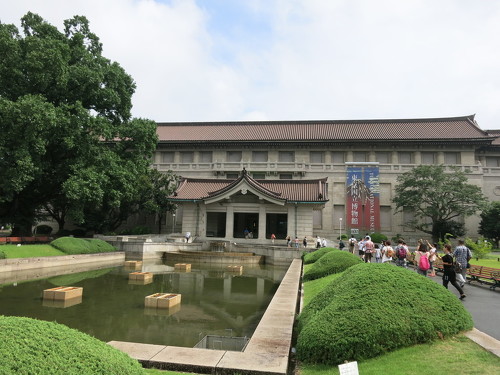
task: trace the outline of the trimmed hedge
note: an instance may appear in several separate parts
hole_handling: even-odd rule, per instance
[[[98,239],[85,239],[70,237],[61,237],[51,242],[51,245],[69,255],[80,254],[87,254],[107,252],[112,252],[117,250],[113,246],[106,242],[102,240]]]
[[[396,349],[430,341],[455,334],[473,327],[472,318],[455,295],[433,281],[406,269],[387,264],[364,263],[349,268],[338,278],[333,281],[314,297],[299,316],[297,348],[298,359],[306,362],[336,365],[345,361],[362,360],[378,356]]]
[[[135,375],[144,375],[143,369],[139,363],[120,351],[88,335],[60,324],[21,317],[12,317],[0,316],[0,331],[2,335],[0,342],[0,374],[15,374],[66,375],[70,374],[81,375],[112,374]]]
[[[320,278],[332,274],[341,272],[354,265],[362,263],[362,260],[356,255],[343,251],[334,249],[327,252],[322,256],[304,273],[303,278],[305,281]]]
[[[336,249],[329,247],[323,247],[312,252],[304,254],[303,260],[305,264],[309,264],[314,263],[320,258],[328,252],[329,252]]]

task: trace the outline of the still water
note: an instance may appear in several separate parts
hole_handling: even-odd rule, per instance
[[[228,271],[223,264],[218,269],[201,264],[193,264],[190,272],[175,271],[173,264],[163,262],[159,264],[144,264],[142,271],[154,272],[153,282],[145,285],[135,284],[127,277],[131,270],[123,267],[108,268],[26,282],[0,285],[0,315],[22,316],[57,322],[79,330],[106,342],[113,340],[188,347],[192,347],[206,335],[239,336],[251,337],[287,269],[263,265],[245,266],[241,276]],[[42,300],[43,290],[58,286],[72,286],[83,287],[83,297],[81,303],[66,307]],[[145,309],[144,297],[155,293],[180,293],[182,297],[180,309]]]

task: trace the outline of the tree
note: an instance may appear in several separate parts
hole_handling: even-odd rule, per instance
[[[410,171],[398,176],[393,201],[396,205],[396,213],[407,209],[412,210],[415,216],[415,220],[409,224],[414,228],[428,234],[432,235],[434,241],[441,239],[451,229],[459,230],[464,226],[457,226],[458,222],[453,219],[472,215],[482,208],[487,201],[482,193],[480,187],[469,183],[466,174],[457,167],[450,167],[451,172],[446,172],[444,166],[424,165],[415,168]]]
[[[487,238],[492,240],[495,244],[495,248],[499,248],[500,234],[500,201],[494,201],[489,204],[482,212],[480,215],[481,219],[479,226],[479,233]]]
[[[64,32],[49,24],[36,14],[28,13],[22,19],[22,34],[14,25],[0,24],[0,129],[0,220],[14,224],[13,235],[29,234],[33,224],[42,213],[48,213],[64,226],[66,214],[77,223],[85,223],[88,211],[121,210],[137,196],[141,187],[136,184],[140,177],[148,173],[150,161],[157,144],[156,125],[153,121],[144,119],[131,119],[131,97],[135,90],[135,83],[117,62],[112,62],[102,56],[102,46],[97,36],[91,32],[86,17],[76,16],[64,22]]]

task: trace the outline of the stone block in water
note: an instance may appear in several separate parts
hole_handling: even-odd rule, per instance
[[[227,266],[227,271],[232,273],[239,274],[241,275],[243,272],[243,266],[239,265],[229,265],[231,266]]]
[[[76,297],[64,300],[43,299],[42,305],[45,307],[64,308],[70,307],[78,304],[82,303],[82,296],[77,296],[79,297]]]
[[[148,281],[153,279],[153,273],[149,272],[131,272],[133,273],[129,273],[129,279],[131,280]]]
[[[181,303],[181,294],[167,293],[156,293],[145,297],[145,307],[150,308],[167,309],[172,307]]]
[[[191,264],[181,263],[176,263],[174,268],[176,269],[174,270],[190,272],[191,270]]]
[[[132,269],[137,270],[135,269],[140,269],[142,266],[142,261],[125,261],[125,265],[124,263],[125,268]]]
[[[57,300],[55,301],[67,300],[82,296],[83,292],[83,287],[66,287],[60,286],[62,287],[57,287],[49,289],[44,290],[43,295],[43,300]]]

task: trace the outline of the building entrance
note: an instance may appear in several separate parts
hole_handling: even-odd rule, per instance
[[[287,214],[277,214],[268,213],[266,216],[266,238],[271,238],[271,234],[274,233],[277,239],[285,239],[287,235],[287,230],[288,224],[287,220],[288,216]]]
[[[258,232],[259,220],[259,213],[234,213],[234,225],[233,238],[244,238],[246,237],[251,238],[258,238],[259,234]]]

